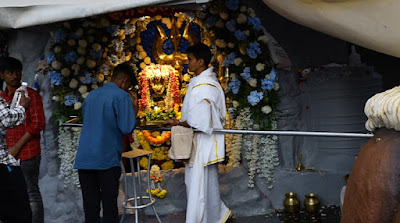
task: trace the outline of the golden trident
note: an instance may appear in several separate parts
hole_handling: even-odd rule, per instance
[[[158,32],[156,34],[152,48],[153,56],[156,62],[160,64],[169,64],[173,66],[181,71],[183,68],[182,64],[187,60],[187,54],[179,52],[179,46],[181,38],[186,39],[190,45],[198,44],[199,40],[191,29],[191,24],[187,23],[182,34],[180,34],[178,24],[176,21],[175,15],[172,19],[172,25],[170,37],[174,47],[174,50],[172,54],[168,55],[163,51],[163,47],[164,41],[168,39],[168,37],[164,29],[159,24],[155,24]]]

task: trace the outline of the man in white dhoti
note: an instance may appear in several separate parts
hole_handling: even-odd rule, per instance
[[[187,87],[187,92],[183,102],[180,120],[171,121],[170,124],[180,125],[194,128],[201,131],[194,134],[197,142],[197,148],[192,167],[186,164],[185,180],[187,192],[187,200],[186,223],[222,223],[227,221],[232,216],[231,212],[226,206],[220,197],[218,178],[218,162],[224,161],[225,153],[224,134],[212,134],[213,129],[222,129],[224,125],[226,109],[224,92],[221,87],[217,79],[217,75],[213,71],[213,67],[208,67],[211,60],[211,53],[209,47],[203,44],[198,44],[188,48],[188,68],[194,75]]]

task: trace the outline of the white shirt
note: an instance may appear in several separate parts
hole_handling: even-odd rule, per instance
[[[198,150],[201,149],[201,160],[204,166],[223,161],[225,156],[225,149],[224,134],[212,134],[214,129],[222,129],[225,123],[226,106],[225,105],[225,95],[217,79],[216,75],[213,71],[213,67],[209,67],[199,75],[191,79],[187,88],[187,92],[183,102],[181,114],[181,120],[182,122],[186,121],[190,126],[201,131],[201,133],[196,133]]]

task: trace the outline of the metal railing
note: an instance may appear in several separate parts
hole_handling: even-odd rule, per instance
[[[264,135],[272,135],[295,136],[301,136],[324,137],[340,137],[363,138],[369,138],[373,137],[373,133],[356,133],[334,132],[318,132],[296,131],[274,130],[269,131],[247,130],[243,130],[221,129],[215,129],[212,133],[219,134],[241,134]],[[168,127],[139,126],[135,128],[138,130],[148,130],[165,131],[169,131],[172,129]],[[60,125],[63,127],[82,127],[82,124],[70,123],[64,123]],[[194,130],[197,131],[199,130]]]

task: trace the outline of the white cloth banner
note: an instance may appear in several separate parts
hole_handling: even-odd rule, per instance
[[[96,15],[140,7],[166,5],[198,4],[207,2],[210,0],[112,0],[66,0],[22,0],[18,1],[8,0],[2,0],[0,3],[0,29],[11,28],[21,28],[31,26],[51,23]]]
[[[308,27],[366,48],[400,58],[400,44],[398,44],[400,40],[400,0],[338,0],[263,0],[270,8],[284,17],[304,26]]]

